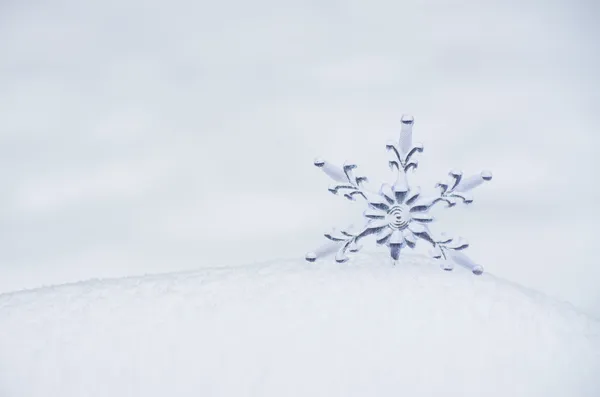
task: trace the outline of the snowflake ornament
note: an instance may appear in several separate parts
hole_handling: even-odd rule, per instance
[[[421,144],[412,145],[412,131],[414,120],[412,116],[403,115],[401,121],[402,125],[399,142],[389,142],[386,147],[391,156],[389,166],[397,174],[394,184],[383,184],[378,192],[369,191],[364,185],[368,180],[363,176],[355,176],[356,164],[346,164],[341,168],[318,158],[314,164],[337,183],[328,189],[335,195],[341,194],[352,202],[359,198],[365,200],[368,206],[363,215],[366,220],[365,226],[358,230],[346,229],[324,234],[329,241],[318,249],[306,255],[306,260],[311,262],[336,252],[335,261],[342,263],[348,261],[348,253],[357,253],[362,247],[358,244],[363,238],[373,235],[378,245],[387,247],[394,262],[398,260],[403,249],[414,248],[420,239],[432,245],[431,256],[440,261],[441,269],[452,270],[455,264],[465,267],[477,275],[483,274],[483,267],[473,261],[462,252],[468,247],[468,242],[460,237],[448,238],[443,234],[435,237],[428,225],[434,220],[429,212],[437,203],[444,203],[448,207],[453,207],[458,203],[470,204],[474,201],[469,192],[484,182],[492,179],[492,174],[488,171],[465,178],[461,171],[450,171],[448,181],[437,183],[438,193],[431,197],[423,197],[419,187],[410,187],[407,176],[409,171],[414,171],[419,166],[415,155],[424,151]]]

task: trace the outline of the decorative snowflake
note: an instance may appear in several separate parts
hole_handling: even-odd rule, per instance
[[[450,171],[448,181],[437,183],[438,193],[432,197],[422,197],[419,187],[411,188],[406,175],[411,169],[415,171],[418,165],[415,155],[424,151],[422,145],[412,143],[412,129],[414,122],[413,116],[403,115],[399,143],[393,142],[387,144],[387,149],[391,156],[389,163],[391,169],[396,172],[396,180],[393,185],[383,184],[377,193],[364,188],[367,178],[363,176],[355,176],[354,172],[357,166],[353,164],[346,164],[341,168],[319,159],[313,163],[338,183],[328,189],[334,194],[340,194],[354,202],[357,196],[367,201],[368,208],[363,214],[366,219],[366,225],[359,230],[334,230],[324,236],[330,241],[317,250],[306,255],[306,260],[313,262],[317,259],[337,252],[335,256],[336,261],[342,263],[349,259],[347,254],[357,252],[362,248],[358,243],[365,237],[375,235],[377,244],[387,247],[394,262],[399,259],[401,251],[405,248],[415,248],[418,240],[423,240],[432,245],[431,255],[440,262],[441,269],[452,270],[456,264],[466,267],[477,275],[483,274],[483,267],[475,263],[461,251],[468,247],[468,242],[461,237],[447,238],[442,234],[438,237],[434,236],[428,226],[434,219],[428,211],[438,203],[445,203],[447,207],[454,207],[459,201],[469,205],[474,200],[468,191],[493,178],[489,170],[465,179],[460,171]]]

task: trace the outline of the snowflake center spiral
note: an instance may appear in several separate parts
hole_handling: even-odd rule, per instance
[[[411,219],[409,208],[405,206],[397,205],[389,209],[387,216],[387,219],[391,228],[401,230],[407,227]]]

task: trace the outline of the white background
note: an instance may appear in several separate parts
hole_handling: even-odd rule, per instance
[[[220,1],[30,1],[0,0],[0,292],[87,279],[241,264],[272,259],[300,257],[322,242],[322,233],[364,210],[328,193],[329,180],[311,165],[317,155],[334,162],[353,160],[376,182],[388,177],[384,143],[398,134],[402,112],[415,115],[415,139],[425,145],[416,182],[428,190],[452,168],[471,173],[490,168],[495,180],[478,189],[473,207],[436,211],[445,231],[459,233],[471,242],[470,254],[491,273],[569,301],[595,315],[600,315],[600,279],[595,232],[600,194],[597,184],[600,109],[598,6],[589,1],[459,1]]]

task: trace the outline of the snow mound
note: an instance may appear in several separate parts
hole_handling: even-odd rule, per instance
[[[486,274],[478,278],[465,271],[444,272],[426,258],[405,256],[398,266],[392,266],[386,257],[360,255],[350,264],[288,262],[134,278],[93,281],[0,295],[0,397],[158,396],[328,396],[459,396],[600,397],[600,323],[558,302]]]

